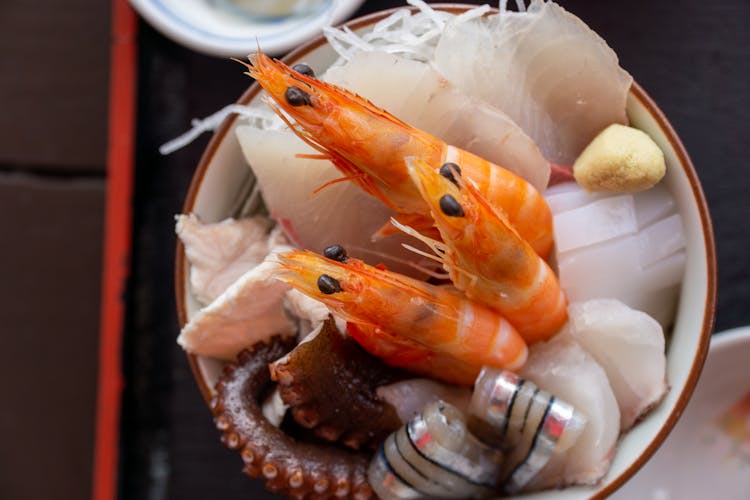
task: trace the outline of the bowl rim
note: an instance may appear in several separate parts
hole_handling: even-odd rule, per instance
[[[717,298],[717,266],[714,233],[707,202],[694,166],[682,142],[662,111],[642,87],[634,80],[629,93],[637,99],[665,135],[676,154],[689,182],[699,213],[706,254],[708,283],[700,339],[686,381],[672,410],[657,434],[641,454],[621,473],[601,489],[592,495],[591,499],[605,498],[613,493],[637,472],[653,455],[665,440],[682,414],[695,388],[707,356],[714,323]],[[228,116],[214,133],[202,154],[192,178],[182,209],[184,213],[191,213],[204,177],[219,147],[227,135],[233,128],[238,116]],[[183,244],[177,239],[175,263],[175,289],[178,318],[181,329],[187,322],[188,316],[184,299],[186,291],[185,275],[186,261]],[[415,12],[416,8],[403,6],[376,12],[348,21],[342,25],[354,30],[370,25],[401,9],[408,8]],[[213,394],[198,365],[198,355],[186,353],[191,370],[206,403],[210,405]],[[280,59],[286,63],[292,63],[326,43],[325,37],[321,34],[295,49]],[[430,5],[433,9],[459,13],[478,6],[473,4],[439,3]],[[257,83],[252,83],[235,103],[248,104],[261,90]],[[489,13],[498,11],[493,8]]]
[[[323,10],[296,18],[290,18],[280,23],[276,21],[254,23],[256,27],[266,25],[286,26],[282,31],[265,33],[258,36],[251,34],[244,36],[225,36],[205,30],[203,25],[185,19],[162,0],[130,0],[132,7],[155,29],[176,42],[201,53],[216,57],[225,57],[241,54],[246,51],[253,50],[260,38],[269,53],[282,53],[294,47],[311,35],[318,33],[331,18],[336,23],[349,17],[365,0],[339,0],[335,3],[331,2]]]

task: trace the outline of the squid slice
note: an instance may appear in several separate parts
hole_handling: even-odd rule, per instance
[[[621,195],[607,195],[599,193],[587,193],[575,183],[567,183],[548,189],[544,195],[552,211],[557,245],[556,261],[561,285],[571,303],[600,298],[610,298],[619,300],[631,308],[645,312],[666,328],[673,320],[679,288],[685,268],[686,244],[681,216],[677,213],[674,199],[663,183],[641,193]]]
[[[497,474],[502,461],[502,453],[481,443],[467,430],[463,415],[458,409],[442,401],[436,401],[425,407],[421,413],[388,437],[375,455],[368,470],[368,479],[376,494],[383,500],[415,498],[474,498],[491,496],[496,493]]]
[[[193,293],[204,306],[218,297],[243,274],[262,262],[269,251],[269,230],[273,222],[262,216],[243,219],[227,219],[218,223],[204,224],[193,214],[176,216],[176,232],[185,247],[185,254],[190,264],[190,281]]]
[[[569,305],[569,322],[562,335],[569,335],[581,344],[605,370],[619,407],[621,415],[621,430],[628,430],[638,418],[659,402],[667,391],[665,341],[662,328],[657,321],[646,314],[628,307],[620,301],[608,299],[599,299]]]
[[[465,412],[468,408],[472,393],[468,388],[451,385],[424,378],[413,378],[377,387],[377,395],[396,409],[400,419],[404,424],[416,416],[429,404],[438,400],[442,400]]]
[[[281,398],[290,408],[295,421],[303,427],[313,429],[317,436],[330,441],[338,441],[351,448],[374,447],[402,424],[394,407],[378,397],[376,390],[377,386],[391,383],[404,377],[403,373],[388,366],[362,349],[357,342],[340,332],[330,318],[289,353],[269,366],[273,380],[277,381]]]
[[[596,484],[607,471],[613,457],[620,428],[620,410],[604,369],[579,344],[569,337],[558,335],[549,341],[536,344],[530,348],[528,361],[519,374],[523,378],[533,381],[537,386],[571,404],[586,417],[586,425],[575,443],[566,453],[553,455],[545,466],[527,485],[527,489],[538,489],[552,487],[561,487],[573,484]]]

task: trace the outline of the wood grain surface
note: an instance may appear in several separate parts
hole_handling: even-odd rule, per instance
[[[0,117],[0,163],[28,169],[41,169],[68,172],[103,172],[106,146],[106,128],[108,64],[110,24],[109,19],[109,2],[92,0],[42,1],[3,0],[0,4],[0,99],[2,106]]]
[[[93,0],[40,1],[4,0],[0,4],[0,215],[0,333],[2,337],[0,391],[4,397],[0,412],[0,499],[82,499],[90,497],[96,390],[102,229],[104,208],[110,2]]]
[[[193,53],[167,40],[142,23],[140,33],[139,123],[135,217],[136,235],[125,354],[128,385],[124,404],[121,498],[126,499],[221,499],[274,498],[263,492],[259,483],[246,479],[240,471],[242,464],[237,453],[223,449],[183,354],[174,341],[178,332],[173,300],[172,271],[174,250],[173,215],[179,212],[191,174],[208,137],[168,157],[160,157],[155,148],[184,131],[193,117],[205,116],[237,98],[249,83],[234,63]],[[683,140],[694,161],[708,198],[716,230],[720,278],[719,302],[716,326],[719,330],[750,323],[750,270],[746,253],[750,245],[748,233],[750,176],[742,150],[750,138],[744,112],[750,108],[750,76],[747,63],[750,58],[750,4],[742,0],[661,2],[625,0],[561,0],[562,5],[579,16],[606,39],[621,57],[621,62],[661,106]],[[400,5],[400,1],[367,1],[356,15]]]
[[[92,461],[94,409],[96,391],[101,241],[104,179],[42,179],[22,174],[0,174],[0,204],[2,239],[0,247],[0,333],[2,337],[0,391],[5,401],[0,408],[0,499],[60,499],[89,498]]]

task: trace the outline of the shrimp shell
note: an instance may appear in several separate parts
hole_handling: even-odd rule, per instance
[[[428,405],[423,412],[387,438],[373,459],[368,470],[368,478],[371,485],[381,499],[430,498],[453,498],[486,497],[495,494],[497,475],[503,455],[497,450],[484,445],[468,431],[462,413],[447,403],[437,401]]]
[[[329,160],[346,176],[342,179],[351,181],[370,194],[378,198],[416,228],[429,232],[432,225],[429,210],[409,176],[405,162],[407,157],[419,157],[431,164],[460,161],[467,176],[473,180],[494,206],[503,211],[522,235],[542,257],[547,257],[553,242],[551,214],[541,194],[522,178],[471,153],[446,144],[434,136],[410,126],[356,94],[296,72],[282,63],[259,52],[249,56],[248,75],[256,79],[274,102],[267,102],[301,139],[320,152],[316,157]],[[286,94],[290,91],[305,98],[293,100]],[[389,232],[387,222],[382,234]]]
[[[430,207],[430,214],[442,238],[442,242],[434,241],[404,226],[399,226],[433,248],[458,289],[465,291],[466,295],[495,309],[509,321],[529,343],[549,338],[561,329],[567,318],[567,300],[554,273],[549,266],[519,234],[504,214],[493,207],[472,181],[465,177],[463,164],[457,162],[438,166],[429,164],[418,158],[407,158],[408,170],[422,197]],[[450,201],[451,207],[444,206],[445,201]]]
[[[527,354],[526,344],[512,325],[492,309],[467,299],[453,291],[371,266],[352,258],[342,262],[331,260],[308,251],[293,251],[279,255],[281,272],[277,278],[305,294],[326,304],[334,314],[350,323],[349,333],[369,352],[381,358],[387,363],[449,382],[464,385],[471,385],[484,364],[516,370],[524,364]]]
[[[586,422],[586,417],[574,409],[571,405],[511,372],[484,367],[477,380],[470,408],[469,429],[484,441],[494,444],[507,451],[505,463],[503,467],[504,489],[510,493],[517,493],[543,468],[554,454],[564,453],[576,442]]]

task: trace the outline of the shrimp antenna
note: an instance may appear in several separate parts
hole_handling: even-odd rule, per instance
[[[444,257],[448,252],[448,246],[444,243],[425,236],[414,229],[398,222],[395,218],[391,218],[391,223],[398,229],[407,234],[416,238],[421,241],[431,249],[435,255],[431,255],[415,248],[407,244],[402,244],[403,247],[417,254],[431,259],[441,263],[447,269],[454,270],[462,274],[473,281],[472,282],[476,281],[476,276],[472,273],[454,264],[450,264]]]

